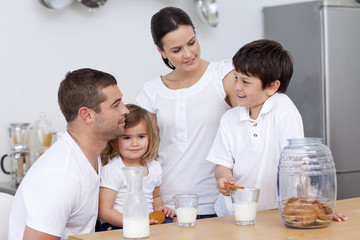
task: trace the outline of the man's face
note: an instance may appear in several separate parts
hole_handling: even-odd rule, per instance
[[[101,93],[105,96],[106,100],[100,104],[100,112],[95,114],[95,122],[94,124],[96,133],[99,137],[106,141],[116,138],[124,134],[125,117],[129,112],[128,110],[122,101],[122,94],[120,90],[117,85],[111,85],[101,90]]]

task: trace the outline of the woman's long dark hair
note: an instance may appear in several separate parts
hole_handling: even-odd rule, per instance
[[[165,7],[152,16],[151,21],[151,32],[154,43],[163,51],[163,47],[162,38],[168,33],[177,29],[181,25],[187,25],[192,26],[195,32],[195,28],[188,14],[179,8],[173,7]],[[166,65],[167,66],[172,69],[176,69],[169,60],[162,57],[163,60]]]

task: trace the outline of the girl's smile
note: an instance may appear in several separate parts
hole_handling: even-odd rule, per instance
[[[137,166],[142,165],[141,162],[143,156],[147,150],[149,143],[149,137],[148,139],[146,124],[144,120],[143,120],[133,127],[125,128],[125,132],[123,136],[119,137],[118,142],[118,146],[120,154],[124,163],[128,166]]]

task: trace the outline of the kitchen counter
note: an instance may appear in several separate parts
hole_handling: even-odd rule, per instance
[[[224,217],[197,220],[195,227],[186,228],[178,227],[177,223],[154,225],[150,226],[150,237],[146,239],[167,240],[201,239],[212,240],[225,239],[229,240],[236,239],[290,239],[294,240],[323,239],[329,240],[350,239],[360,239],[360,198],[353,198],[336,201],[336,211],[344,213],[348,217],[348,221],[338,222],[333,221],[328,227],[317,229],[294,229],[286,227],[281,220],[280,214],[278,210],[270,210],[257,213],[256,224],[251,226],[240,226],[235,224],[235,220],[233,215]],[[97,239],[108,240],[124,239],[122,230],[112,230],[114,231],[98,232],[94,233],[69,236],[68,240],[93,240]]]
[[[11,181],[7,182],[0,182],[0,192],[4,192],[12,195],[15,195],[17,188],[13,182]]]

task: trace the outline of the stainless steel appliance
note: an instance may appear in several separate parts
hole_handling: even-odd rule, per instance
[[[305,131],[305,135],[309,137],[321,137],[331,150],[333,155],[337,172],[338,199],[360,196],[360,137],[360,93],[360,0],[345,0],[317,1],[269,7],[264,8],[264,37],[278,41],[292,54],[294,61],[294,74],[289,86],[287,93],[298,108],[303,118]]]
[[[6,174],[10,174],[12,176],[12,180],[15,186],[19,185],[30,167],[30,152],[29,148],[30,136],[30,131],[31,127],[30,123],[12,123],[9,129],[11,141],[11,153],[3,155],[1,159],[1,167],[2,171]],[[10,160],[11,170],[7,171],[5,167],[5,160],[8,156]]]

